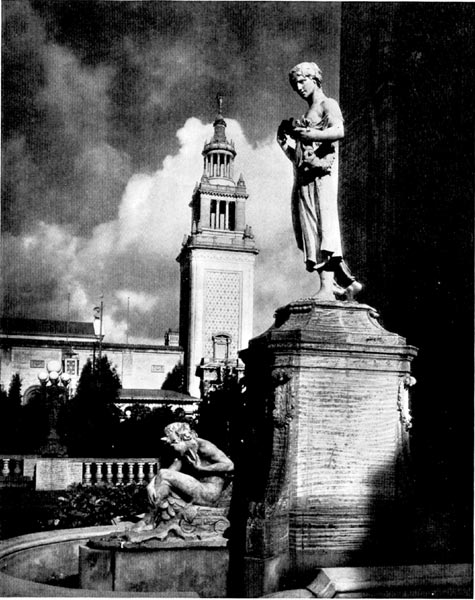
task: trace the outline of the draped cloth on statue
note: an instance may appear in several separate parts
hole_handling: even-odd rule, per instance
[[[316,264],[323,262],[322,252],[331,253],[333,257],[342,257],[340,228],[337,202],[338,180],[338,143],[329,141],[308,143],[297,141],[294,156],[294,184],[291,203],[293,227],[298,247],[303,253],[305,262],[311,261]],[[317,123],[302,119],[300,123],[305,127],[323,130],[338,121],[344,121],[339,107],[335,100],[325,99],[322,119]]]

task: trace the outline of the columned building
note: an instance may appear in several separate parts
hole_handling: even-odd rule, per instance
[[[192,397],[200,394],[200,378],[196,371],[204,372],[200,367],[237,364],[239,350],[245,347],[252,336],[253,314],[253,279],[255,258],[258,252],[251,229],[246,223],[246,204],[249,198],[242,174],[235,182],[233,170],[236,151],[233,142],[226,138],[226,123],[221,113],[221,98],[218,96],[218,114],[214,123],[214,136],[203,148],[204,165],[201,180],[196,186],[191,201],[191,234],[187,236],[177,259],[181,268],[180,311],[180,346],[184,349],[185,375],[185,384]]]

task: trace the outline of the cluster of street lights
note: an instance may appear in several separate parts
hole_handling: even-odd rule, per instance
[[[45,404],[48,413],[49,431],[46,442],[39,451],[44,456],[66,456],[66,447],[61,443],[57,430],[59,411],[67,396],[67,389],[72,377],[69,374],[62,371],[61,361],[53,360],[47,363],[46,370],[38,372],[38,377],[43,391]]]
[[[41,384],[47,386],[55,386],[61,383],[66,389],[71,380],[71,376],[67,373],[63,372],[60,361],[53,360],[48,362],[46,366],[46,370],[40,371],[37,376]]]

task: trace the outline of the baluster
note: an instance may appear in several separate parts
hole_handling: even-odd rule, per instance
[[[4,477],[8,477],[9,473],[9,459],[7,458],[3,458],[2,473],[2,474]]]
[[[133,481],[133,472],[131,463],[126,463],[126,473],[127,479],[129,483]]]
[[[106,483],[113,483],[112,468],[113,463],[111,462],[106,462],[106,468],[105,479]]]
[[[101,463],[95,462],[94,461],[93,466],[94,466],[92,482],[95,484],[99,483],[101,479]]]
[[[123,480],[123,467],[124,463],[122,462],[117,462],[117,484],[121,484]]]
[[[148,477],[148,481],[151,481],[156,474],[156,462],[151,462],[147,464],[149,464]]]
[[[138,478],[138,482],[141,483],[143,481],[144,477],[144,462],[139,462],[137,463],[138,467],[138,472],[137,474]]]
[[[84,465],[84,474],[83,479],[84,485],[89,486],[91,485],[92,481],[92,471],[91,473],[92,462],[85,462]]]

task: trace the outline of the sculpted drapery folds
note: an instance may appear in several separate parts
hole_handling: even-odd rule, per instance
[[[282,121],[277,133],[277,141],[294,166],[294,184],[291,201],[293,226],[298,247],[302,251],[307,271],[319,273],[321,286],[317,296],[322,299],[334,300],[336,296],[352,299],[362,286],[356,280],[343,260],[337,198],[338,174],[338,141],[344,137],[343,117],[338,103],[323,93],[321,69],[314,63],[303,62],[291,69],[289,76],[291,87],[308,103],[308,109],[302,118]]]

